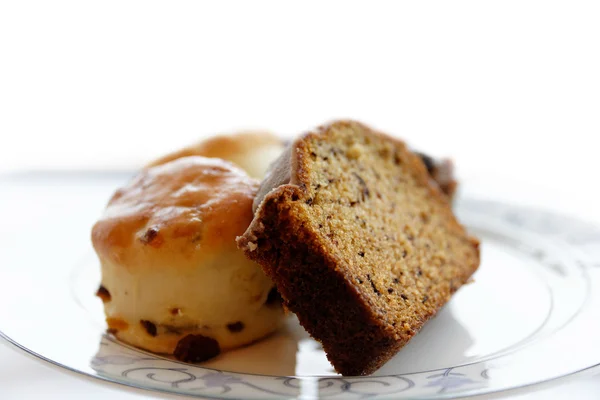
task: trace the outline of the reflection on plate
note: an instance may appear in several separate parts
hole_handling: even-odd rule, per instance
[[[291,316],[284,329],[257,344],[223,354],[207,363],[191,365],[131,348],[103,334],[104,324],[101,304],[93,295],[99,281],[99,269],[86,241],[89,227],[106,196],[106,188],[116,186],[115,178],[104,178],[87,187],[80,184],[84,179],[95,181],[88,176],[63,178],[60,191],[38,184],[22,185],[27,193],[14,193],[15,207],[26,207],[23,201],[33,195],[43,196],[52,209],[30,221],[45,239],[48,250],[24,257],[19,241],[2,247],[1,263],[8,266],[8,278],[0,282],[0,329],[6,338],[26,351],[71,370],[103,379],[141,388],[212,398],[364,398],[446,398],[508,390],[562,377],[593,367],[600,362],[600,350],[596,344],[600,329],[598,322],[600,315],[600,229],[559,215],[492,202],[471,199],[459,201],[457,207],[460,219],[482,240],[482,265],[474,277],[475,283],[464,286],[454,297],[397,356],[371,377],[341,377],[333,371],[320,346],[308,336]],[[67,255],[79,250],[83,249],[80,257],[73,261]],[[30,287],[29,291],[16,291],[14,287]]]

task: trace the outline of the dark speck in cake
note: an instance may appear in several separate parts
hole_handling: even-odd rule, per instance
[[[240,321],[238,321],[233,323],[227,324],[227,327],[230,332],[235,333],[241,332],[244,328],[244,324]]]
[[[96,296],[100,298],[104,303],[109,302],[111,299],[111,295],[109,291],[102,285],[101,284],[97,290],[96,295]]]
[[[140,241],[145,244],[149,244],[158,236],[159,230],[158,228],[154,227],[149,227],[145,232],[140,238]]]
[[[149,335],[154,337],[157,336],[157,329],[155,324],[150,321],[146,320],[140,320],[140,324],[144,327],[146,331]]]
[[[370,283],[374,293],[375,293],[379,296],[381,294],[377,288],[372,280],[370,275],[368,273],[367,275],[367,279]]]
[[[174,354],[175,358],[184,362],[202,362],[215,357],[220,354],[220,348],[219,344],[215,339],[205,336],[197,334],[190,334],[179,340],[175,349]]]

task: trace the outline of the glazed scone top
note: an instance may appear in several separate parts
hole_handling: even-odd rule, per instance
[[[167,163],[144,169],[129,183],[114,194],[101,218],[94,226],[92,232],[93,245],[100,256],[116,264],[120,264],[129,268],[148,268],[169,266],[173,268],[191,268],[227,247],[235,248],[235,237],[243,233],[252,219],[252,202],[258,187],[258,182],[251,178],[243,171],[226,161],[201,157],[183,157]]]

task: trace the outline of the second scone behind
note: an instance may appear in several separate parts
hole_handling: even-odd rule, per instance
[[[148,166],[156,166],[180,158],[190,156],[198,156],[214,158],[219,158],[231,162],[244,170],[253,178],[262,179],[268,167],[284,150],[284,143],[282,139],[268,132],[250,131],[231,134],[223,134],[214,136],[198,142],[162,157],[150,163]]]

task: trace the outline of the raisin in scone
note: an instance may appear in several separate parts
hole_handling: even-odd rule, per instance
[[[339,121],[298,138],[273,165],[255,200],[256,213],[250,227],[238,240],[238,245],[249,259],[258,262],[276,285],[287,308],[296,314],[301,324],[323,347],[335,369],[343,375],[363,375],[373,373],[395,354],[450,298],[470,277],[479,265],[478,241],[469,236],[453,215],[448,198],[432,180],[422,160],[401,142],[353,121]]]
[[[214,158],[220,158],[233,163],[244,170],[252,177],[262,179],[268,167],[284,150],[284,141],[275,135],[267,132],[260,132],[242,132],[234,134],[224,134],[211,137],[164,156],[150,163],[148,166],[156,166],[182,157],[191,156],[200,156]]]
[[[277,329],[285,315],[271,281],[257,264],[247,259],[236,246],[235,238],[244,232],[253,217],[252,205],[259,183],[240,169],[223,160],[198,157],[183,157],[142,171],[112,197],[103,215],[92,229],[92,241],[101,263],[102,281],[97,294],[103,301],[109,330],[119,339],[138,347],[159,353],[172,354],[182,361],[203,361],[223,351],[255,341]]]

